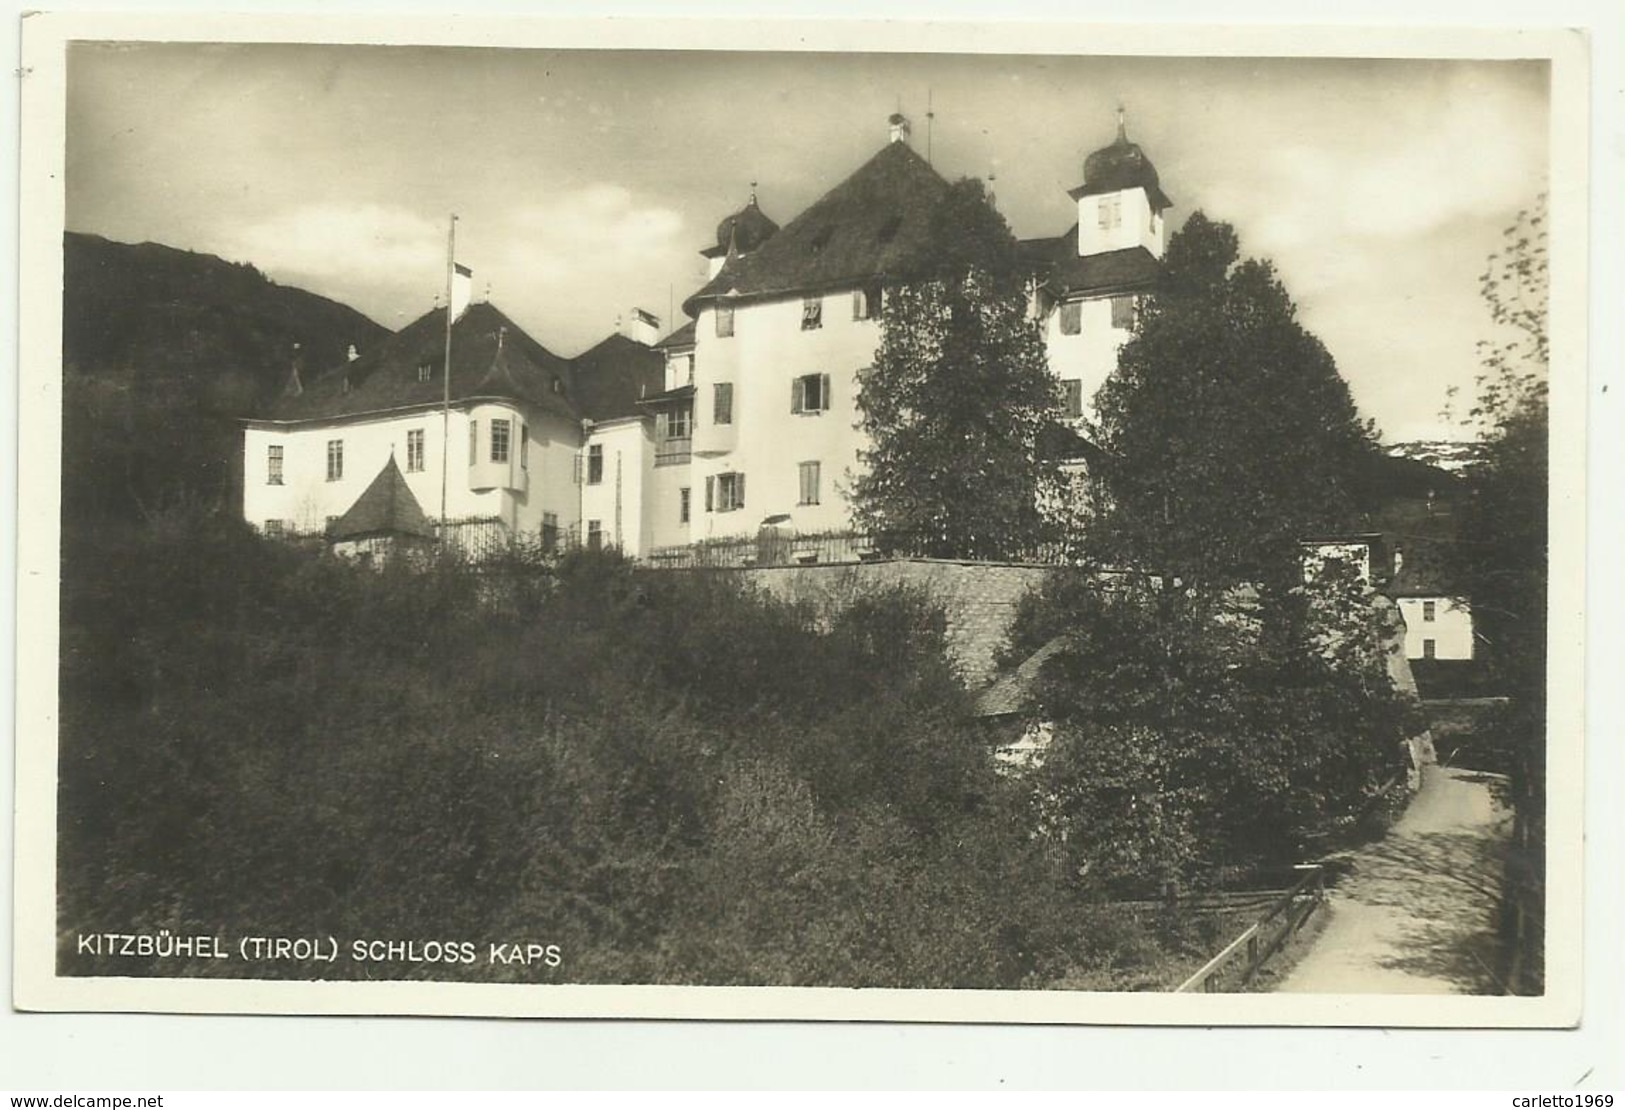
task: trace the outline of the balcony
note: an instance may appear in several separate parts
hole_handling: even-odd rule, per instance
[[[692,454],[692,437],[669,437],[658,441],[655,448],[654,465],[658,467],[690,464]]]

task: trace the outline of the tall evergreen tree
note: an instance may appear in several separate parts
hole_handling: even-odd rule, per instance
[[[1372,430],[1360,422],[1350,393],[1325,347],[1298,322],[1294,305],[1268,262],[1241,258],[1235,230],[1198,212],[1171,238],[1157,287],[1143,306],[1134,333],[1096,399],[1095,441],[1104,451],[1093,487],[1100,502],[1089,542],[1097,558],[1209,585],[1246,581],[1286,581],[1296,573],[1298,539],[1347,526],[1358,463],[1373,447]]]
[[[954,184],[932,218],[933,260],[919,278],[888,288],[882,318],[882,338],[873,366],[859,372],[858,412],[869,442],[851,486],[855,522],[886,549],[937,557],[1000,559],[1028,555],[1056,536],[1063,483],[1058,464],[1041,456],[1040,445],[1061,417],[1060,398],[1048,368],[1041,335],[1026,313],[1025,276],[1014,237],[975,179]]]

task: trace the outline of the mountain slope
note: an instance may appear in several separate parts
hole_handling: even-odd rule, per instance
[[[65,234],[63,346],[64,404],[63,489],[64,518],[141,515],[163,504],[192,501],[226,508],[233,499],[239,451],[238,419],[255,411],[283,386],[297,353],[309,373],[339,363],[352,344],[365,351],[390,332],[349,307],[301,289],[276,285],[253,267],[153,243],[127,244],[71,232]]]

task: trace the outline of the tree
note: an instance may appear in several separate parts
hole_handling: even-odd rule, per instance
[[[1493,686],[1508,698],[1508,709],[1491,740],[1494,758],[1509,771],[1516,817],[1513,854],[1509,860],[1506,928],[1511,942],[1505,978],[1516,992],[1539,993],[1542,983],[1544,895],[1547,586],[1548,578],[1548,256],[1543,197],[1505,229],[1503,249],[1491,255],[1479,282],[1496,334],[1478,344],[1482,366],[1477,399],[1466,420],[1478,437],[1481,457],[1470,473],[1473,491],[1464,514],[1453,570],[1459,588],[1471,601],[1477,638],[1488,647],[1486,664]]]
[[[1043,830],[1083,890],[1112,897],[1153,895],[1172,884],[1248,883],[1323,851],[1329,839],[1350,826],[1383,783],[1401,768],[1402,741],[1419,731],[1412,704],[1388,680],[1385,651],[1392,635],[1391,610],[1376,604],[1353,572],[1344,567],[1280,597],[1233,589],[1205,592],[1151,588],[1141,579],[1108,580],[1081,570],[1057,576],[1021,609],[1013,635],[1017,655],[1035,642],[1054,644],[1037,677],[1035,716],[1050,723],[1054,736],[1033,784]]]
[[[918,279],[888,288],[883,311],[881,342],[873,366],[859,372],[857,408],[870,445],[859,454],[862,466],[851,483],[854,520],[884,548],[934,557],[1001,559],[1030,554],[1058,533],[1054,507],[1062,503],[1062,476],[1056,463],[1041,456],[1040,443],[1061,418],[1060,400],[1036,323],[1027,317],[1024,278],[1015,240],[976,180],[953,184],[932,218],[931,241],[938,252]]]
[[[1293,304],[1268,261],[1241,259],[1234,229],[1197,213],[1171,239],[1158,285],[1143,307],[1133,335],[1096,398],[1095,442],[1105,451],[1093,488],[1099,502],[1090,546],[1098,560],[1172,574],[1187,581],[1215,585],[1245,581],[1288,581],[1297,574],[1297,540],[1347,525],[1358,462],[1372,447],[1372,429],[1361,424],[1349,391],[1325,347],[1298,322]]]

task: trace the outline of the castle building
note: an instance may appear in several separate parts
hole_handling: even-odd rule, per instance
[[[577,478],[586,421],[607,425],[638,412],[637,399],[661,381],[661,358],[648,342],[615,334],[574,360],[563,359],[540,345],[491,303],[475,303],[453,322],[450,388],[445,380],[445,309],[431,310],[379,346],[305,383],[297,364],[281,396],[260,416],[245,423],[244,518],[270,534],[325,534],[341,521],[388,469],[395,468],[422,519],[496,527],[505,535],[537,537],[549,545],[578,530],[582,516],[582,487]],[[401,504],[394,479],[387,482],[393,504]],[[402,519],[421,519],[403,506]]]
[[[307,384],[295,373],[283,397],[263,417],[247,422],[244,517],[268,531],[318,532],[342,517],[394,458],[404,484],[429,520],[494,522],[510,535],[575,536],[587,547],[615,547],[638,557],[711,540],[756,536],[765,522],[790,534],[838,533],[851,527],[846,480],[862,466],[856,400],[858,371],[874,362],[885,291],[922,273],[932,255],[931,226],[950,185],[910,144],[908,121],[898,113],[889,120],[889,140],[869,160],[782,227],[764,212],[753,190],[745,206],[723,219],[704,248],[709,280],[682,303],[690,321],[659,340],[653,317],[634,311],[629,328],[574,359],[562,359],[528,336],[491,304],[474,304],[453,325],[450,412],[442,412],[445,312],[431,311],[381,346]],[[1072,229],[1019,244],[1030,271],[1031,306],[1069,414],[1081,419],[1132,329],[1137,299],[1156,279],[1170,202],[1147,155],[1128,139],[1120,114],[1116,139],[1084,158]]]
[[[686,543],[753,534],[765,519],[801,534],[838,531],[850,526],[845,477],[859,468],[863,439],[856,406],[857,372],[872,363],[880,340],[880,313],[886,289],[919,273],[934,249],[929,237],[933,214],[948,193],[948,182],[910,146],[907,121],[898,114],[890,120],[890,140],[869,160],[781,229],[761,211],[756,197],[718,226],[716,241],[700,252],[711,261],[711,279],[683,303],[693,321],[661,342],[668,356],[666,390],[649,404],[656,421],[655,441],[668,444],[663,457],[673,467],[686,455],[688,469],[654,491],[660,539],[686,523]],[[1076,225],[1061,235],[1020,244],[1032,272],[1032,305],[1070,415],[1081,419],[1132,329],[1136,300],[1154,281],[1164,242],[1164,214],[1171,205],[1144,150],[1129,140],[1120,116],[1116,140],[1084,159],[1082,184],[1069,192],[1079,212]]]

